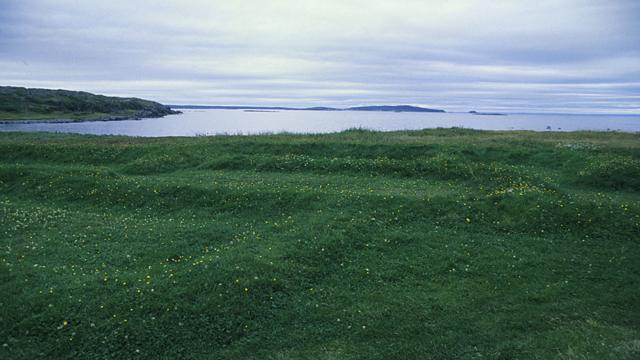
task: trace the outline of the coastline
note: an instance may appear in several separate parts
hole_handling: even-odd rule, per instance
[[[0,124],[25,124],[48,123],[68,123],[91,122],[123,121],[130,120],[140,120],[152,118],[162,118],[168,115],[175,115],[182,114],[182,111],[172,110],[172,113],[164,114],[159,116],[157,115],[142,116],[138,115],[132,116],[114,116],[93,118],[81,119],[66,119],[62,118],[56,119],[38,119],[16,120],[5,120],[7,119],[0,120]]]

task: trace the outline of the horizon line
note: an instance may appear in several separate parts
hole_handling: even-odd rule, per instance
[[[186,106],[209,108],[221,108],[221,110],[225,108],[231,110],[235,109],[239,110],[246,109],[276,109],[296,111],[314,111],[313,108],[324,108],[338,110],[346,110],[357,107],[376,106],[411,106],[426,109],[441,110],[447,113],[467,114],[471,111],[476,111],[482,113],[500,113],[514,115],[595,115],[618,116],[640,116],[640,112],[636,113],[602,113],[586,112],[582,113],[572,112],[542,112],[520,111],[488,110],[476,110],[474,109],[466,111],[456,110],[449,110],[438,108],[425,107],[421,105],[399,104],[362,104],[345,107],[321,106],[306,106],[302,107],[282,105],[237,105],[185,104],[178,104],[162,103],[163,105],[176,108]]]

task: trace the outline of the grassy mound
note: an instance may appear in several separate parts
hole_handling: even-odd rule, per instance
[[[13,133],[0,134],[0,333],[0,359],[50,358],[130,358],[378,359],[637,359],[640,355],[640,193],[637,178],[640,144],[639,134],[488,132],[455,129],[384,133],[355,130],[338,134],[139,139],[135,138]]]

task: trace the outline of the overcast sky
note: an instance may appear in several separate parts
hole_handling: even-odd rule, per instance
[[[223,1],[133,0],[88,1],[84,0],[0,0],[0,85],[72,89],[119,96],[137,96],[171,104],[342,106],[369,104],[414,104],[454,111],[480,110],[495,111],[640,113],[640,0],[627,0],[430,1],[322,0],[227,0]]]

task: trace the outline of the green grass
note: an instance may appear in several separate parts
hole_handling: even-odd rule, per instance
[[[14,133],[0,133],[0,311],[0,358],[7,359],[161,359],[636,359],[640,357],[640,134],[489,132],[454,129],[383,133],[355,130],[325,135],[288,135],[142,139],[136,138]]]

